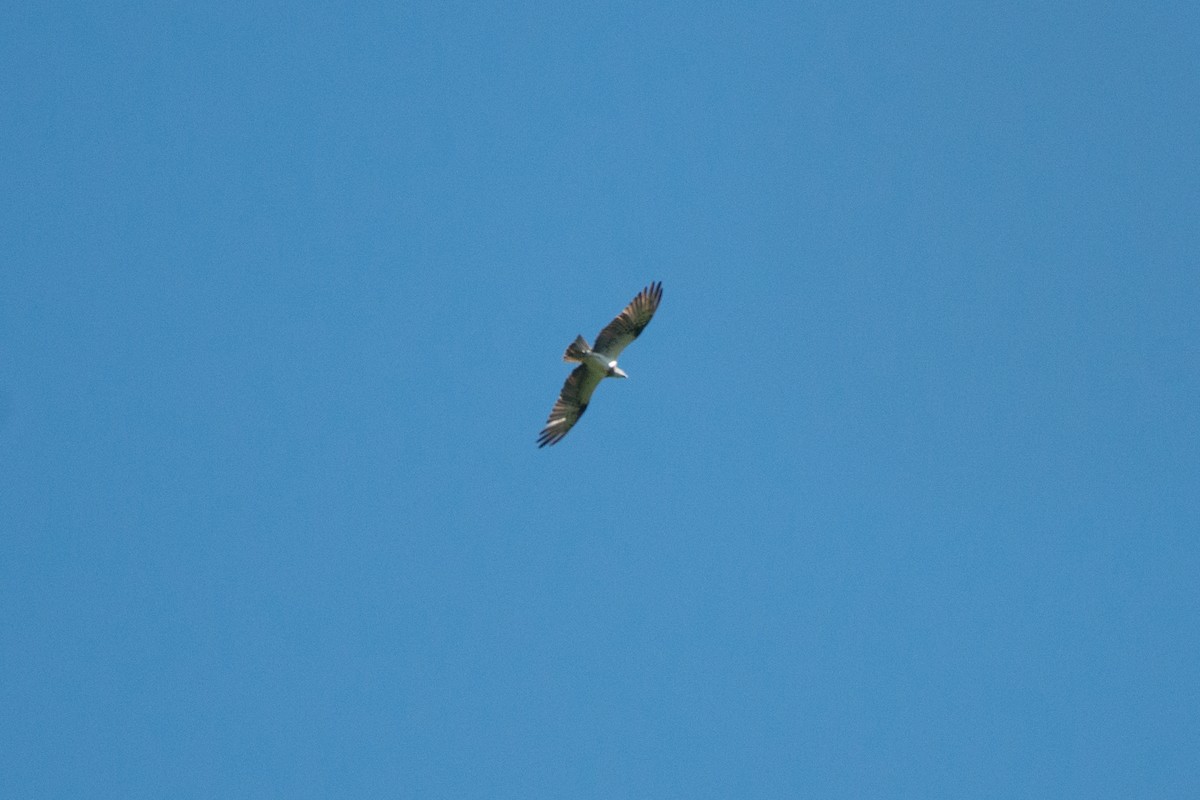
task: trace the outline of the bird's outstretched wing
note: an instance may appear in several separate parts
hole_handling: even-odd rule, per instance
[[[582,364],[573,370],[566,380],[558,398],[537,441],[539,448],[559,442],[584,413],[593,393],[603,376],[601,371],[592,369],[586,364]]]
[[[592,349],[610,359],[616,359],[626,346],[636,338],[648,324],[659,306],[662,296],[662,282],[655,282],[643,289],[616,318],[605,327],[599,334]]]

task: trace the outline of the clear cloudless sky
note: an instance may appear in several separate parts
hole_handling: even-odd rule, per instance
[[[1192,3],[860,3],[828,2],[10,3],[0,34],[0,797],[13,798],[533,798],[1200,798],[1200,14]],[[648,330],[621,358],[630,380],[605,382],[582,421],[559,446],[538,450],[534,441],[569,370],[560,354],[578,332],[590,338],[647,283],[662,280],[665,300]]]

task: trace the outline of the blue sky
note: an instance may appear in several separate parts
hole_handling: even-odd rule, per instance
[[[1200,324],[1199,16],[1190,4],[701,4],[456,4],[31,4],[10,10],[0,35],[0,206],[0,794],[6,797],[385,797],[516,798],[939,797],[1200,797]],[[662,309],[621,361],[631,380],[605,383],[579,426],[556,448],[533,445],[568,368],[559,356],[577,332],[590,338],[650,280],[664,281]]]

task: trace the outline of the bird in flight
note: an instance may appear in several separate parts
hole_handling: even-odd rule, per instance
[[[597,336],[593,347],[580,335],[569,345],[564,354],[564,361],[579,363],[567,379],[537,440],[539,448],[555,444],[563,438],[584,413],[595,389],[602,379],[609,377],[626,378],[626,373],[617,366],[617,357],[647,326],[657,309],[662,297],[662,284],[658,282],[645,287]]]

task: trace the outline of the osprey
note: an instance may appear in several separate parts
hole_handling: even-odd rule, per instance
[[[617,357],[645,328],[658,308],[662,295],[662,286],[660,281],[644,288],[598,335],[592,348],[580,334],[565,350],[563,361],[580,363],[568,377],[537,441],[539,447],[555,444],[562,439],[583,414],[595,389],[601,380],[607,377],[627,378],[626,373],[617,366]]]

